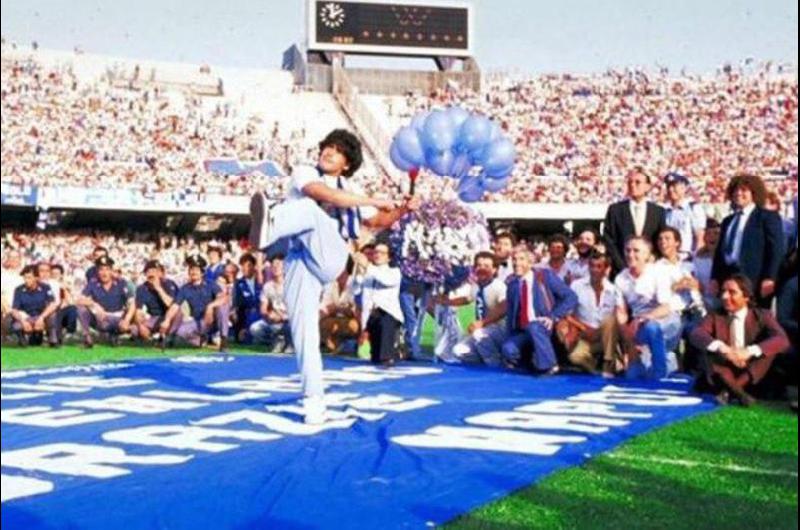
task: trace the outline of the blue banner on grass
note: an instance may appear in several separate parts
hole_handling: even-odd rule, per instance
[[[324,426],[306,426],[302,421],[294,359],[273,357],[200,356],[165,360],[2,373],[2,525],[4,529],[63,528],[101,529],[304,528],[419,528],[439,524],[529,484],[558,469],[576,465],[636,435],[710,409],[712,405],[688,393],[688,384],[678,381],[650,385],[577,376],[542,378],[491,370],[415,364],[384,370],[354,362],[326,360],[327,397],[332,415]]]

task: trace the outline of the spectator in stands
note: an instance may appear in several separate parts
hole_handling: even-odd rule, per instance
[[[680,250],[683,257],[691,257],[703,244],[707,216],[702,205],[690,200],[687,196],[687,192],[689,185],[689,178],[682,174],[673,172],[666,175],[665,182],[667,191],[666,218],[666,225],[674,228],[680,232],[682,242]]]
[[[594,251],[589,258],[589,276],[573,282],[571,286],[577,297],[578,304],[574,318],[579,338],[569,353],[570,362],[590,373],[596,373],[599,361],[602,361],[602,373],[604,377],[614,377],[622,363],[618,351],[618,325],[615,312],[618,296],[616,288],[608,279],[611,263],[610,259],[607,255]]]
[[[348,262],[346,268],[335,281],[328,285],[323,293],[320,315],[320,325],[322,342],[323,346],[328,352],[336,354],[343,353],[345,349],[353,351],[353,347],[358,340],[360,333],[360,326],[356,310],[354,295],[354,284],[352,276],[355,266],[352,257]]]
[[[480,252],[475,256],[473,269],[475,281],[472,285],[472,293],[471,297],[475,303],[475,319],[467,328],[468,336],[453,348],[452,352],[455,359],[464,363],[482,363],[490,366],[497,367],[502,365],[501,348],[507,336],[505,319],[506,307],[506,286],[504,281],[497,277],[498,271],[495,254],[489,252]]]
[[[620,334],[627,366],[626,376],[633,379],[638,378],[660,379],[677,370],[677,360],[672,350],[677,346],[681,333],[681,319],[672,307],[673,293],[668,282],[658,267],[652,263],[653,246],[649,237],[634,236],[627,242],[625,254],[628,267],[619,274],[615,280],[618,296],[616,307],[617,320],[620,327]]]
[[[606,215],[604,227],[604,237],[609,255],[611,256],[615,272],[623,271],[626,264],[624,257],[626,250],[626,243],[633,236],[646,238],[654,244],[658,234],[665,225],[665,213],[663,209],[653,202],[648,201],[648,196],[652,188],[652,179],[640,166],[629,172],[627,176],[628,199],[610,206]]]
[[[748,277],[756,290],[755,295],[761,307],[768,308],[775,292],[778,271],[785,254],[783,229],[779,215],[763,208],[766,198],[766,189],[761,178],[754,175],[738,175],[732,179],[728,186],[727,193],[728,198],[733,205],[734,212],[723,221],[721,230],[722,236],[721,242],[716,251],[712,274],[713,281],[712,290],[717,291],[722,282],[733,274],[741,273]]]
[[[205,270],[208,264],[201,255],[192,255],[187,258],[186,262],[189,281],[180,288],[161,326],[161,332],[168,334],[168,340],[177,337],[182,339],[195,347],[200,347],[207,343],[211,334],[216,332],[220,334],[219,350],[223,351],[227,346],[227,340],[229,328],[229,315],[224,292],[218,283],[205,281]],[[189,305],[189,318],[184,320],[181,316],[181,306],[185,303]]]
[[[567,275],[566,280],[569,285],[576,281],[589,276],[589,272],[591,257],[596,252],[599,239],[598,233],[591,229],[581,231],[575,243],[578,256],[567,261]]]
[[[514,274],[507,282],[507,308],[506,319],[508,336],[501,349],[505,361],[511,368],[527,364],[527,354],[531,355],[531,365],[534,371],[548,375],[557,373],[559,369],[552,340],[552,334],[557,323],[573,312],[577,305],[577,297],[562,280],[547,268],[533,268],[534,260],[532,252],[525,247],[517,247],[512,254]]]
[[[138,328],[138,336],[143,340],[150,340],[155,333],[159,332],[169,309],[173,304],[178,292],[178,285],[170,279],[166,278],[164,266],[158,260],[148,260],[143,270],[146,280],[138,286],[135,293],[136,317],[136,324]],[[159,339],[163,342],[167,339],[162,333]]]
[[[569,249],[569,241],[563,234],[557,234],[548,239],[548,251],[549,257],[547,261],[547,265],[553,273],[566,282],[569,271],[566,256]]]
[[[137,330],[136,326],[132,326],[136,307],[132,299],[132,293],[129,288],[126,281],[113,278],[114,260],[102,254],[95,263],[96,279],[89,282],[84,289],[82,294],[77,303],[77,313],[83,335],[83,343],[86,348],[93,348],[93,342],[91,334],[92,327],[102,333],[107,333],[112,346],[118,346],[120,335],[130,333],[135,336]]]
[[[284,255],[276,254],[270,259],[270,269],[272,276],[272,280],[266,283],[261,293],[260,300],[260,309],[261,319],[250,326],[250,333],[255,344],[266,344],[274,353],[289,353],[293,352],[290,327],[284,294],[285,277],[284,272]]]
[[[240,343],[249,343],[253,341],[249,332],[250,328],[261,318],[260,311],[260,303],[263,286],[257,275],[256,258],[250,253],[243,255],[239,261],[241,276],[235,280],[233,292],[233,306],[236,316],[235,335]]]
[[[87,270],[85,275],[87,284],[92,281],[97,279],[97,272],[98,268],[96,264],[98,260],[102,257],[108,257],[109,254],[107,248],[102,246],[98,246],[93,249],[92,255],[92,266]]]
[[[23,284],[17,287],[14,292],[11,315],[13,319],[12,329],[17,333],[20,345],[25,346],[29,344],[38,345],[42,343],[44,334],[46,334],[50,346],[55,347],[59,346],[55,316],[59,305],[54,299],[52,289],[48,284],[40,282],[37,267],[33,265],[27,265],[22,271]]]
[[[362,343],[369,341],[371,359],[373,363],[391,366],[400,358],[395,346],[398,332],[403,322],[403,312],[400,307],[400,287],[402,275],[399,269],[390,265],[391,257],[389,245],[382,242],[375,244],[373,263],[369,264],[364,263],[365,256],[357,255],[355,259],[361,261],[358,265],[365,268],[364,276],[356,276],[355,281],[361,288],[363,299],[363,306],[361,315]]]
[[[753,307],[755,296],[751,282],[745,275],[736,273],[723,283],[721,296],[724,313],[710,314],[692,334],[692,341],[696,348],[707,355],[707,377],[717,395],[718,403],[727,404],[732,396],[744,406],[751,406],[756,401],[748,392],[749,387],[757,384],[765,377],[777,355],[785,352],[791,347],[784,331],[769,311]]]
[[[497,275],[501,281],[505,281],[515,271],[512,262],[512,253],[517,244],[517,239],[511,232],[505,231],[501,231],[496,234],[492,245],[494,254],[497,261],[498,270]]]
[[[77,309],[75,302],[71,285],[64,277],[64,267],[58,263],[51,266],[51,273],[53,281],[53,285],[58,285],[60,290],[60,303],[56,319],[58,332],[59,342],[63,344],[66,333],[75,334],[77,330]]]

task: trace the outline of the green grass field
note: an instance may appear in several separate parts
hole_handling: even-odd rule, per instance
[[[724,408],[633,439],[614,451],[588,461],[585,465],[556,473],[538,484],[483,507],[446,525],[447,530],[485,529],[572,528],[646,529],[650,528],[689,529],[796,529],[798,525],[797,505],[798,477],[798,417],[783,403],[769,403],[746,409],[734,407]],[[36,367],[166,356],[157,349],[127,347],[112,348],[97,346],[89,351],[71,345],[54,351],[48,348],[19,348],[5,346],[2,350],[2,370]],[[198,354],[197,350],[167,350],[166,355]],[[257,348],[236,348],[237,354],[256,354]],[[427,325],[423,343],[432,342],[432,328]],[[469,310],[465,309],[461,315],[468,320]]]

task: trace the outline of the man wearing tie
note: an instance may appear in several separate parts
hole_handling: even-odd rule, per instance
[[[512,368],[521,364],[523,355],[530,351],[533,369],[539,373],[554,374],[558,372],[557,360],[551,339],[553,330],[557,322],[572,313],[577,306],[577,297],[564,281],[547,268],[533,268],[533,253],[525,247],[514,250],[512,260],[515,274],[508,280],[506,298],[507,308],[506,321],[508,337],[502,345],[502,354],[507,364]]]
[[[507,278],[513,274],[513,269],[511,255],[517,243],[516,237],[511,233],[506,231],[502,231],[496,234],[493,244],[493,251],[495,255],[498,270],[496,275],[500,280],[505,282]]]
[[[782,223],[780,216],[763,208],[767,193],[763,181],[758,176],[748,175],[740,175],[733,178],[727,187],[727,196],[733,206],[734,212],[722,222],[722,240],[716,250],[712,272],[712,292],[718,292],[721,284],[733,274],[740,273],[747,277],[755,288],[755,298],[761,307],[769,308],[775,291],[777,278],[781,262],[785,254],[785,246]]]
[[[704,364],[706,368],[707,381],[717,393],[717,401],[725,405],[731,397],[738,399],[744,407],[751,405],[756,401],[747,391],[748,386],[756,384],[763,379],[769,370],[776,356],[787,351],[791,346],[784,331],[769,311],[750,307],[753,297],[753,289],[749,279],[741,274],[735,274],[723,283],[721,296],[724,313],[709,315],[691,335],[692,344],[706,356]]]
[[[626,268],[625,256],[625,244],[632,237],[644,237],[655,244],[657,236],[666,225],[666,212],[661,206],[647,200],[652,187],[652,178],[644,172],[643,168],[637,167],[630,171],[627,177],[628,199],[611,205],[608,209],[604,223],[603,236],[605,240],[608,254],[611,256],[614,272],[618,273]]]

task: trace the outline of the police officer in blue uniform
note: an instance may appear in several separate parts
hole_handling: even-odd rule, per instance
[[[47,333],[49,343],[51,347],[58,347],[57,329],[55,317],[58,307],[50,286],[39,281],[37,266],[32,265],[25,266],[21,273],[24,283],[14,290],[11,315],[13,320],[12,328],[18,335],[21,347],[30,344],[41,344],[44,333]]]
[[[170,340],[176,336],[197,347],[201,346],[207,342],[210,333],[217,331],[221,334],[220,350],[224,350],[226,346],[229,324],[229,311],[224,293],[218,282],[209,282],[205,280],[204,275],[207,263],[203,256],[194,255],[187,258],[186,263],[188,270],[189,281],[179,289],[174,301],[160,327],[162,334],[166,333]],[[190,318],[184,319],[180,308],[185,302],[189,307]]]
[[[138,336],[143,340],[149,340],[159,329],[178,292],[178,287],[175,282],[165,277],[165,271],[163,265],[156,260],[149,260],[143,270],[147,280],[137,287],[135,296],[136,314],[136,324],[138,328]]]
[[[239,342],[250,343],[252,339],[249,332],[250,326],[260,320],[260,299],[263,286],[261,281],[258,277],[256,269],[256,258],[251,254],[245,254],[240,258],[241,276],[234,282],[233,297],[233,308],[235,312],[235,335]]]
[[[136,337],[137,327],[132,325],[136,307],[132,300],[132,294],[126,281],[114,278],[113,273],[114,261],[107,256],[101,256],[95,263],[98,278],[89,282],[85,288],[78,302],[78,317],[84,337],[84,346],[88,348],[94,347],[90,331],[93,328],[100,332],[108,334],[111,345],[116,346],[119,341],[119,335],[129,333]]]

